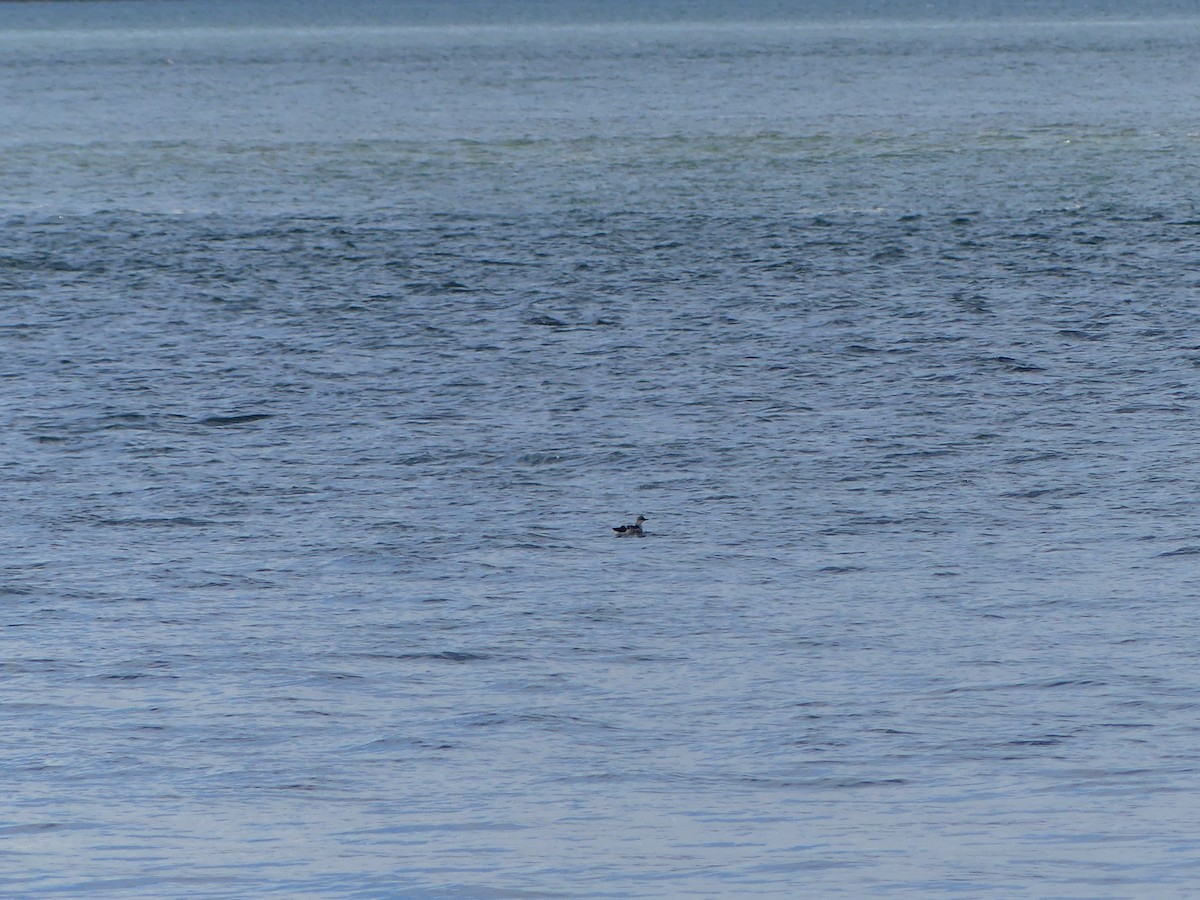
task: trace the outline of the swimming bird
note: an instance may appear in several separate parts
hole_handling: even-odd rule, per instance
[[[642,523],[646,521],[646,517],[639,515],[633,524],[626,524],[612,528],[616,537],[623,537],[636,536],[640,537],[645,536],[642,527]]]

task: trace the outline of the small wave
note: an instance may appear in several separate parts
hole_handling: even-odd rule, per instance
[[[1016,739],[1005,742],[1000,746],[1017,747],[1044,747],[1057,746],[1066,742],[1071,737],[1067,735],[1050,734],[1048,735],[1028,738]]]
[[[1191,556],[1200,555],[1200,546],[1186,546],[1172,550],[1162,552],[1156,555],[1160,558]]]
[[[174,517],[144,517],[108,518],[99,520],[99,524],[110,526],[151,526],[172,527],[176,526],[187,527],[205,527],[217,524],[215,521],[184,516]]]
[[[490,654],[461,651],[448,650],[440,651],[397,653],[370,653],[358,654],[360,658],[387,659],[405,661],[413,661],[424,660],[454,662],[467,662],[488,660],[492,658]]]
[[[569,457],[563,453],[551,452],[533,452],[520,455],[517,459],[517,463],[524,466],[537,467],[549,465],[556,465],[564,463],[568,461]]]
[[[1044,373],[1046,369],[1038,365],[1021,361],[1011,357],[1001,355],[985,360],[990,363],[999,365],[1003,370],[1015,374],[1029,374]]]
[[[223,416],[217,415],[209,416],[199,420],[199,424],[216,427],[245,424],[266,419],[272,418],[272,414],[264,413],[248,413]]]
[[[1006,492],[998,495],[1005,499],[1031,499],[1054,498],[1067,498],[1081,496],[1084,491],[1068,488],[1036,488],[1027,490]]]
[[[441,282],[410,282],[406,285],[409,290],[414,293],[429,296],[434,296],[447,293],[456,294],[476,292],[474,288],[455,280],[449,280]]]
[[[841,789],[852,789],[894,786],[902,786],[908,783],[907,779],[897,777],[887,778],[856,778],[820,777],[809,779],[798,779],[762,776],[744,776],[741,780],[744,784],[752,788],[786,789],[813,789],[818,790]]]
[[[889,247],[874,253],[870,259],[874,262],[892,262],[901,260],[907,257],[907,252],[901,247]]]

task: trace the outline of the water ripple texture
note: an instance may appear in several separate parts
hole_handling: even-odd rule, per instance
[[[6,501],[0,569],[0,762],[5,773],[0,890],[23,896],[902,896],[1189,897],[1198,891],[1197,779],[1200,342],[1200,217],[1193,191],[1200,21],[1163,2],[1132,20],[1099,3],[997,20],[991,10],[794,13],[777,7],[601,10],[527,3],[362,5],[135,3],[5,5],[0,11],[0,148],[0,470]],[[642,514],[645,537],[614,541],[612,528]]]

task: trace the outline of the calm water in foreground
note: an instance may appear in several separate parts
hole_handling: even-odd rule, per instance
[[[1193,897],[1200,891],[1200,394],[1199,22],[1162,3],[1133,20],[1099,4],[907,10],[888,20],[867,3],[835,10],[566,4],[206,4],[182,2],[0,4],[0,476],[3,480],[0,695],[0,892],[7,895],[453,897],[800,896]],[[610,527],[646,514],[646,538],[614,541]]]

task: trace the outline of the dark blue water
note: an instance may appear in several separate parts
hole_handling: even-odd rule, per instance
[[[1200,212],[1192,188],[1200,21],[1163,6],[1130,17],[1111,7],[797,10],[483,4],[467,7],[269,5],[259,11],[182,2],[0,5],[0,380],[5,498],[0,586],[6,652],[0,665],[1,892],[138,896],[883,896],[1186,897],[1195,892],[1200,527],[1196,525]],[[615,541],[610,527],[646,514],[646,537]]]

